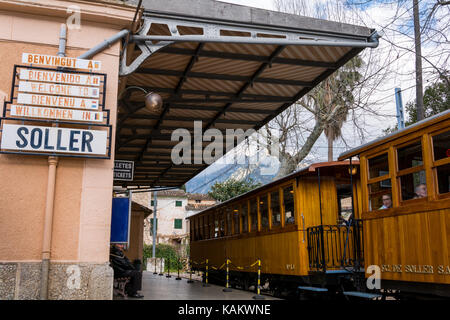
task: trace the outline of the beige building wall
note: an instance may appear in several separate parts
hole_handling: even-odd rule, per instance
[[[59,158],[56,180],[49,288],[49,299],[80,299],[111,298],[112,272],[109,266],[109,247],[114,149],[111,160],[85,160],[81,158]],[[48,172],[48,157],[32,156],[0,155],[0,283],[0,299],[38,299],[40,280],[40,265],[42,254],[44,215]],[[81,10],[81,29],[68,29],[66,55],[76,57],[130,25],[135,12],[134,8],[91,1],[65,1],[43,0],[10,1],[0,0],[0,96],[6,96],[6,100],[10,101],[10,96],[14,64],[21,64],[21,54],[25,52],[56,55],[58,50],[60,27],[68,19],[67,7],[77,5]],[[102,62],[102,73],[107,73],[106,107],[111,110],[110,123],[115,126],[117,109],[118,80],[120,42],[93,57]],[[66,285],[69,275],[67,267],[76,265],[80,271],[81,283],[79,288],[71,289]],[[115,134],[113,126],[112,138],[113,147]],[[0,107],[2,113],[3,103]]]
[[[157,243],[176,245],[179,242],[175,239],[182,239],[186,238],[188,231],[186,227],[186,212],[185,208],[187,204],[187,195],[167,196],[158,191],[157,204],[157,217],[158,221],[157,226],[158,226],[157,235]],[[153,244],[153,239],[151,231],[151,224],[150,220],[153,219],[153,215],[152,215],[145,219],[144,230],[144,243],[148,245]],[[149,201],[150,193],[138,193],[133,195],[133,200],[142,205],[148,207],[150,202]],[[182,229],[174,229],[175,219],[182,219]],[[176,204],[177,201],[181,201],[181,206],[177,207]],[[151,199],[153,199],[153,192],[151,195]]]

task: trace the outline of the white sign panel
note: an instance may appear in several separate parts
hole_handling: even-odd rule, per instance
[[[31,64],[48,66],[53,67],[60,67],[80,69],[85,69],[95,71],[99,71],[101,68],[101,62],[99,61],[80,59],[68,57],[62,57],[47,55],[38,54],[22,53],[22,63],[27,64]]]
[[[15,117],[38,118],[51,119],[71,121],[76,121],[99,122],[99,123],[103,122],[103,112],[96,112],[80,110],[63,109],[43,107],[38,107],[18,105],[11,105],[11,109],[10,114]]]
[[[1,148],[5,150],[28,151],[52,153],[65,153],[89,155],[101,155],[103,156],[107,154],[107,131],[66,128],[36,126],[8,124],[4,124],[1,144]]]
[[[89,99],[69,97],[44,95],[19,93],[17,99],[17,104],[27,104],[45,106],[51,106],[67,108],[73,108],[94,110],[98,110],[99,106],[99,102],[98,99]]]
[[[59,84],[47,83],[20,81],[19,86],[19,92],[26,92],[57,95],[71,96],[91,98],[99,98],[99,89],[94,87],[76,86]]]
[[[24,80],[44,82],[52,82],[57,83],[77,85],[92,86],[100,86],[101,82],[101,76],[79,74],[59,72],[55,71],[48,71],[33,69],[29,69],[21,68],[19,72],[19,79]]]

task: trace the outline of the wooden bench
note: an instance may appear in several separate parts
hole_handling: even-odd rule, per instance
[[[126,297],[125,289],[128,282],[130,282],[131,278],[129,277],[122,277],[120,278],[115,278],[113,287],[114,289],[114,295],[118,295],[124,297]]]

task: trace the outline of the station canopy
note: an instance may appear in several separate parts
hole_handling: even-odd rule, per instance
[[[143,0],[142,28],[129,38],[120,66],[119,110],[117,123],[115,159],[120,160],[130,160],[135,162],[134,182],[115,181],[115,185],[143,187],[179,187],[201,172],[208,164],[194,164],[194,155],[190,164],[174,164],[171,159],[172,148],[180,142],[171,140],[173,131],[177,129],[188,129],[193,135],[194,121],[201,121],[203,132],[209,129],[218,129],[225,135],[226,129],[259,129],[303,96],[365,48],[378,46],[378,37],[374,30],[358,26],[207,0]],[[145,91],[158,93],[163,99],[164,103],[161,110],[148,110],[144,105]],[[212,142],[202,142],[204,147]]]

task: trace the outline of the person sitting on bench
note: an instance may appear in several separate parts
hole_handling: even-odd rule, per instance
[[[135,267],[125,255],[123,251],[125,246],[122,244],[115,244],[111,246],[110,255],[110,264],[114,271],[114,279],[120,278],[129,277],[130,281],[126,286],[126,290],[128,297],[139,298],[145,297],[137,292],[141,288],[142,275],[141,271],[136,269]]]

